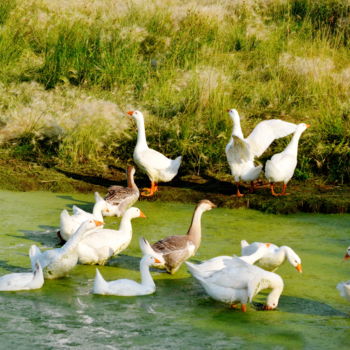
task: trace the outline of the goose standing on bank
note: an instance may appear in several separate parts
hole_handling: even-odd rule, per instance
[[[146,250],[141,247],[143,254],[152,254],[161,253],[165,263],[163,264],[155,264],[152,266],[162,269],[166,269],[167,273],[173,274],[180,268],[181,264],[195,254],[199,247],[201,242],[201,218],[203,213],[217,206],[208,200],[201,200],[195,208],[190,227],[186,235],[179,235],[169,236],[153,244]]]
[[[186,263],[193,277],[198,280],[208,295],[214,299],[228,304],[234,309],[239,302],[241,305],[241,310],[245,313],[247,301],[252,302],[253,297],[262,290],[267,288],[272,289],[267,299],[265,310],[271,310],[276,308],[284,286],[282,278],[278,275],[272,272],[266,271],[254,265],[249,264],[239,258],[233,258],[229,260],[225,260],[225,267],[208,275],[203,276],[202,272],[196,268],[199,266],[186,262]]]
[[[63,277],[67,275],[69,271],[75,267],[78,261],[78,255],[77,248],[79,243],[85,235],[87,235],[98,227],[104,223],[91,219],[83,222],[72,236],[62,247],[41,252],[37,246],[34,255],[33,253],[32,266],[34,270],[34,264],[38,261],[43,269],[45,278],[52,279]]]
[[[43,272],[41,266],[39,262],[33,262],[34,256],[38,248],[34,245],[32,245],[29,251],[29,256],[32,263],[32,272],[28,273],[13,273],[5,275],[0,277],[0,291],[9,291],[30,290],[39,289],[43,286],[44,282]]]
[[[287,259],[291,265],[294,266],[297,271],[301,273],[302,271],[301,259],[295,252],[293,249],[287,246],[279,246],[270,243],[268,247],[261,258],[256,260],[256,264],[262,268],[269,271],[276,271]],[[243,240],[241,242],[241,252],[242,256],[249,256],[257,251],[262,246],[266,243],[255,242],[250,244],[247,241]]]
[[[134,181],[135,167],[130,165],[127,169],[127,187],[119,186],[112,186],[108,188],[108,192],[104,199],[107,203],[111,204],[112,208],[109,213],[104,216],[117,216],[119,217],[123,215],[127,209],[133,205],[139,198],[139,190],[137,186]]]
[[[135,207],[130,207],[124,214],[120,223],[119,230],[105,229],[96,230],[84,237],[79,244],[77,249],[80,263],[93,265],[96,264],[103,265],[112,257],[128,247],[132,238],[132,229],[131,220],[138,217],[145,218],[145,214],[139,209]]]
[[[255,166],[253,158],[261,156],[274,140],[288,135],[292,133],[296,130],[296,125],[291,123],[276,119],[262,121],[258,124],[247,138],[244,137],[241,127],[239,113],[234,109],[227,110],[233,122],[233,128],[231,138],[225,149],[227,160],[231,170],[232,175],[236,184],[237,188],[236,196],[239,197],[245,196],[240,192],[239,188],[241,181],[247,182],[251,182],[250,192],[253,192],[255,188],[254,182],[259,176],[262,169],[262,165]]]
[[[113,281],[106,282],[100,273],[98,269],[96,269],[96,276],[94,282],[93,293],[96,294],[108,295],[125,296],[135,296],[146,295],[154,293],[156,289],[156,287],[150,272],[149,267],[154,264],[165,263],[158,259],[161,259],[161,257],[156,257],[149,255],[144,255],[140,261],[141,283],[128,279],[121,279]],[[140,246],[145,243],[141,242],[143,238],[140,238]]]
[[[298,124],[293,136],[292,139],[283,152],[274,155],[271,159],[266,162],[265,169],[265,175],[270,183],[271,193],[274,196],[284,196],[289,194],[286,191],[287,185],[294,173],[297,163],[298,147],[298,143],[302,133],[307,129],[310,125],[303,123]],[[274,190],[274,186],[276,182],[283,182],[282,191],[281,193],[276,193]]]
[[[147,174],[151,182],[151,187],[140,194],[144,196],[152,196],[158,189],[158,182],[169,182],[177,175],[181,162],[181,155],[174,160],[168,158],[161,153],[148,147],[146,138],[143,114],[139,111],[129,111],[128,114],[136,121],[138,132],[136,146],[134,150],[133,157],[135,162],[140,169]]]
[[[71,216],[65,208],[61,213],[60,218],[60,229],[57,234],[62,241],[68,241],[69,239],[84,221],[92,219],[100,222],[103,224],[104,222],[103,215],[105,215],[112,211],[112,206],[101,197],[98,192],[95,192],[95,202],[92,213],[87,212],[84,210],[74,205],[72,209],[73,213]]]

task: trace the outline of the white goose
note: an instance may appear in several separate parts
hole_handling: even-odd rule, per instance
[[[289,195],[286,192],[287,184],[293,176],[297,164],[298,144],[301,135],[310,125],[303,123],[298,124],[291,141],[290,142],[283,152],[275,154],[271,159],[266,162],[265,169],[265,175],[270,183],[271,192],[273,196],[280,196]],[[283,182],[282,192],[278,194],[274,191],[274,184],[277,182]]]
[[[341,296],[350,301],[350,281],[346,281],[348,282],[341,282],[337,284],[337,288],[339,291]],[[349,246],[344,257],[345,261],[346,260],[350,259],[350,246]]]
[[[133,296],[146,295],[151,294],[155,292],[156,288],[155,284],[149,270],[150,266],[157,263],[163,263],[158,258],[150,255],[144,255],[141,260],[140,263],[141,283],[132,280],[126,279],[121,279],[113,281],[106,282],[100,273],[98,269],[96,269],[96,276],[94,281],[93,292],[95,294],[109,295],[126,296]],[[140,240],[140,245],[145,243],[141,243],[142,238]]]
[[[139,197],[139,190],[137,186],[134,181],[135,167],[130,165],[127,170],[127,187],[119,186],[112,186],[108,188],[108,192],[104,199],[105,199],[107,203],[111,204],[112,207],[109,213],[104,213],[104,216],[114,216],[114,215],[119,217],[123,215],[127,209],[133,205],[137,201]]]
[[[258,260],[264,256],[268,250],[270,244],[266,243],[261,245],[255,252],[250,255],[238,257],[234,256],[220,256],[212,258],[201,263],[196,265],[187,261],[187,266],[192,267],[190,268],[195,268],[197,274],[199,274],[203,277],[208,277],[213,274],[213,273],[222,269],[226,266],[225,262],[233,259],[234,258],[238,258],[247,263],[252,265]]]
[[[264,289],[268,288],[272,289],[267,298],[267,302],[265,308],[267,310],[271,310],[276,308],[284,286],[282,278],[278,275],[272,272],[266,271],[254,265],[249,264],[239,258],[233,258],[229,260],[225,260],[225,267],[205,277],[202,275],[201,271],[197,269],[197,265],[186,263],[193,277],[198,280],[209,296],[216,300],[230,304],[231,307],[235,308],[237,303],[241,303],[241,311],[245,312],[247,301],[252,302],[254,296]]]
[[[43,269],[45,278],[50,279],[60,278],[67,275],[69,271],[75,267],[78,261],[78,254],[77,250],[79,242],[81,241],[83,237],[102,225],[102,222],[94,220],[86,220],[80,225],[78,229],[66,243],[62,247],[41,252],[39,248],[35,246],[36,250],[33,254],[32,267],[38,261]]]
[[[73,215],[69,215],[68,210],[63,210],[60,215],[60,229],[58,232],[58,236],[64,241],[68,241],[69,239],[84,221],[91,219],[104,223],[103,214],[109,214],[107,213],[113,210],[112,205],[108,203],[100,196],[98,192],[95,192],[95,202],[92,213],[87,212],[77,206],[73,205]]]
[[[226,147],[226,157],[237,187],[236,197],[243,197],[239,190],[239,186],[241,181],[251,182],[250,192],[254,192],[254,182],[259,176],[262,169],[262,165],[255,166],[253,158],[261,156],[274,140],[288,135],[292,133],[296,130],[296,125],[291,123],[276,119],[262,121],[258,124],[247,138],[244,138],[241,127],[239,113],[234,109],[230,109],[228,112],[233,122],[233,126],[232,135],[229,142]]]
[[[5,275],[0,278],[0,291],[9,291],[30,290],[39,289],[43,286],[44,282],[43,272],[40,264],[41,263],[37,262],[33,264],[34,266],[33,271],[29,273],[13,273]],[[32,262],[32,260],[36,251],[36,246],[32,245],[29,251],[29,255]]]
[[[274,271],[278,269],[287,259],[291,265],[295,267],[298,272],[302,272],[302,267],[300,258],[293,249],[287,246],[282,246],[280,247],[274,244],[269,244],[269,246],[262,257],[257,260],[257,264],[264,269],[270,271]],[[250,244],[247,241],[243,240],[241,242],[241,252],[242,256],[249,256],[257,251],[257,250],[266,243],[255,242]]]
[[[195,208],[190,227],[186,235],[175,235],[166,237],[158,241],[151,245],[148,245],[146,250],[142,245],[141,248],[144,254],[150,254],[155,257],[157,253],[162,255],[162,256],[166,264],[156,264],[153,266],[162,269],[166,269],[168,273],[173,274],[179,269],[183,262],[195,254],[199,247],[201,242],[201,218],[203,213],[217,206],[208,200],[201,200]]]
[[[144,196],[152,196],[158,189],[158,182],[170,182],[176,175],[180,166],[182,156],[177,157],[175,160],[168,158],[161,153],[148,147],[146,138],[143,114],[139,111],[129,111],[128,114],[133,117],[136,122],[138,131],[137,142],[133,155],[134,160],[140,169],[147,174],[151,182],[151,188],[141,193]]]
[[[96,264],[103,265],[112,257],[127,248],[131,241],[132,237],[132,230],[131,219],[139,217],[145,218],[146,217],[142,211],[135,207],[131,207],[126,211],[121,220],[119,230],[103,229],[96,230],[85,237],[79,244],[77,249],[80,263],[85,264]]]
[[[350,301],[350,281],[346,281],[348,282],[342,282],[337,284],[337,288],[339,291],[341,296]]]

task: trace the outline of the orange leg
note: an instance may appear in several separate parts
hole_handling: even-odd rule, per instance
[[[289,193],[286,193],[287,184],[283,184],[282,191],[280,195],[283,196],[289,195]]]
[[[270,184],[271,194],[274,196],[279,196],[279,194],[274,191],[274,183],[272,183]]]
[[[254,192],[256,188],[254,181],[251,181],[249,191],[249,193],[254,193]]]
[[[144,191],[142,192],[141,193],[142,196],[153,196],[153,195],[158,189],[158,185],[153,181],[151,181],[151,188],[144,188]]]
[[[247,311],[247,307],[246,304],[241,304],[241,310],[242,312],[246,312]]]
[[[238,182],[236,182],[237,192],[236,191],[236,196],[239,197],[239,198],[244,196],[244,194],[241,194],[239,190],[239,187],[240,183]]]

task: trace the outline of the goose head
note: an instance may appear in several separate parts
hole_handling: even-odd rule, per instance
[[[278,305],[279,299],[284,287],[284,284],[282,278],[278,275],[274,273],[270,273],[268,278],[269,282],[268,288],[271,288],[272,290],[268,296],[267,299],[266,306],[263,308],[266,310],[271,310],[275,309]]]
[[[201,209],[204,213],[204,211],[208,211],[212,209],[217,207],[216,205],[209,200],[203,199],[205,200],[202,200],[198,203],[197,208],[197,209]]]
[[[300,134],[304,132],[306,129],[310,127],[310,124],[302,123],[301,123],[297,125],[295,133],[300,133]]]
[[[142,112],[141,112],[137,110],[133,111],[128,111],[127,114],[131,116],[131,117],[137,121],[139,120],[143,120],[144,118]]]
[[[347,251],[344,257],[345,261],[346,260],[350,259],[350,245],[347,249]]]
[[[141,264],[145,264],[147,266],[157,265],[161,264],[165,264],[165,263],[164,259],[160,256],[154,256],[147,254],[148,255],[144,255],[141,260]]]
[[[236,109],[228,109],[227,111],[232,120],[235,124],[240,122],[240,117]]]
[[[86,231],[93,229],[99,226],[104,225],[104,223],[100,221],[92,219],[90,219],[85,221],[80,225],[79,229]]]
[[[286,256],[290,264],[296,268],[298,272],[300,272],[301,274],[302,270],[301,260],[300,258],[291,248],[284,246],[284,248],[286,252]]]
[[[140,217],[141,218],[146,218],[146,216],[139,208],[135,207],[131,207],[124,213],[123,217],[127,217],[131,219]]]

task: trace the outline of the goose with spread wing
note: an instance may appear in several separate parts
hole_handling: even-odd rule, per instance
[[[239,114],[234,108],[227,111],[233,122],[233,128],[230,140],[225,149],[227,160],[231,170],[232,175],[237,187],[236,197],[242,197],[243,195],[239,189],[240,184],[242,181],[251,183],[250,192],[254,191],[254,182],[259,176],[262,170],[262,165],[255,165],[254,162],[255,157],[261,156],[274,140],[288,135],[292,133],[296,130],[296,125],[292,123],[286,122],[278,119],[266,120],[259,123],[247,138],[244,137],[241,127]]]

